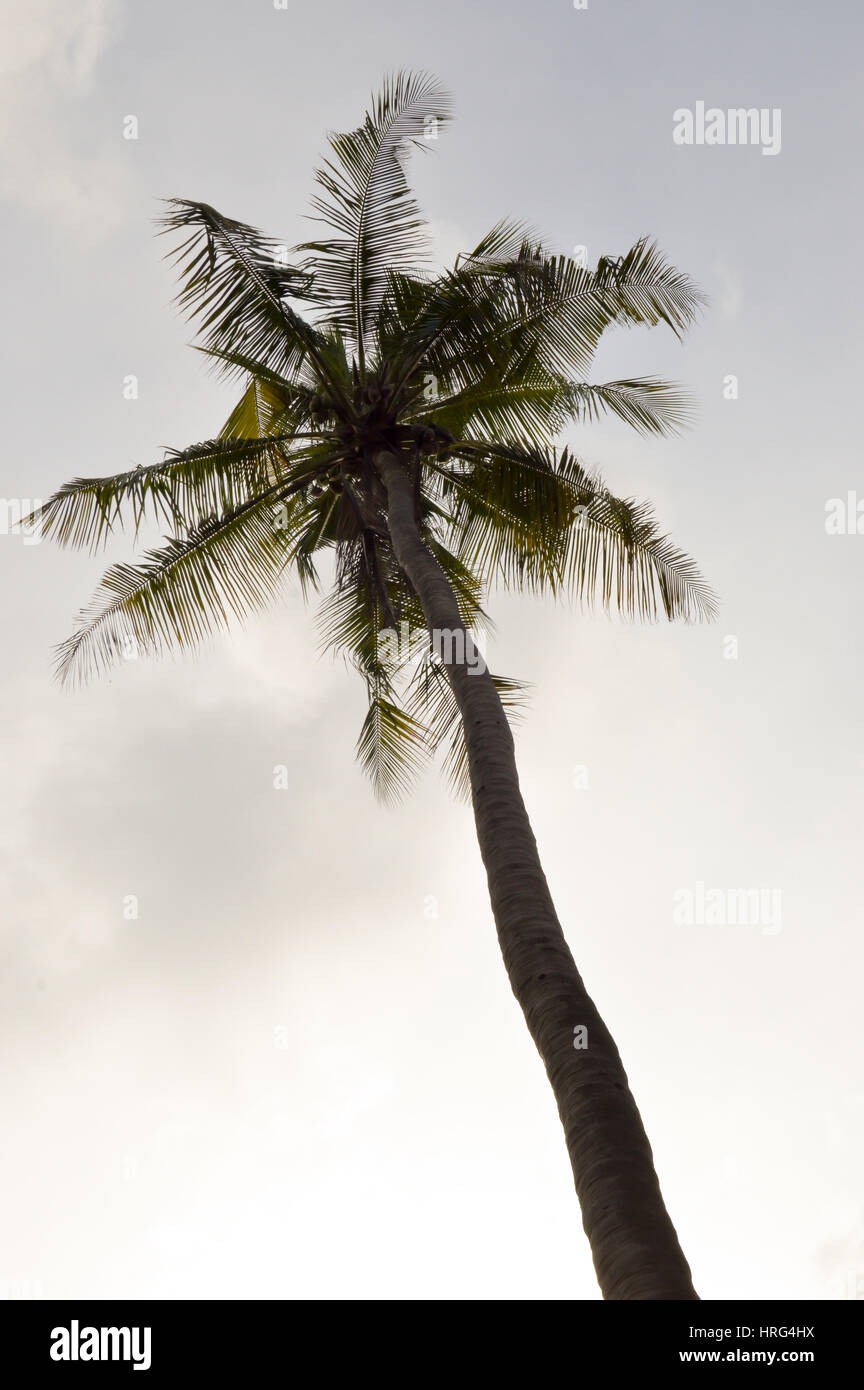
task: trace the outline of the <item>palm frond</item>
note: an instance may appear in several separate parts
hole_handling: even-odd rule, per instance
[[[606,413],[612,414],[643,435],[671,436],[679,434],[692,423],[695,415],[695,404],[692,396],[680,386],[654,378],[632,378],[603,383],[568,383],[561,391],[560,403],[566,412],[579,422],[592,422]]]
[[[443,747],[444,751],[442,769],[457,799],[469,801],[471,793],[469,764],[462,720],[457,701],[443,664],[436,654],[430,651],[411,682],[406,695],[406,708],[412,719],[426,728],[428,745],[433,754]],[[509,722],[517,722],[523,713],[529,687],[526,683],[509,678],[491,675]]]
[[[531,368],[526,372],[514,371],[502,377],[500,373],[492,373],[446,396],[438,396],[429,402],[420,397],[408,417],[446,430],[456,438],[467,436],[494,441],[511,437],[527,437],[543,443],[551,443],[571,416],[585,410],[581,398],[577,401],[573,387],[556,376]]]
[[[364,771],[371,780],[377,798],[393,804],[405,795],[420,772],[429,755],[426,730],[376,684],[370,690],[369,706],[357,743],[357,756]]]
[[[161,463],[106,477],[73,479],[58,490],[29,519],[62,546],[98,549],[107,542],[116,527],[123,529],[129,521],[136,536],[146,516],[176,525],[193,524],[209,515],[230,511],[273,482],[285,465],[280,447],[294,436],[276,436],[264,438],[224,438],[202,442],[180,451],[170,450]]]
[[[537,245],[539,240],[533,229],[525,221],[510,219],[502,219],[487,232],[474,249],[464,259],[473,263],[474,269],[482,264],[489,266],[506,264],[518,256],[525,245]]]
[[[169,199],[170,212],[162,218],[163,233],[189,231],[189,236],[168,254],[180,271],[182,286],[176,300],[188,318],[198,321],[207,348],[260,358],[273,370],[290,379],[312,360],[318,367],[322,345],[316,331],[288,302],[291,297],[308,298],[312,285],[307,272],[279,263],[276,243],[253,227],[222,215],[210,205],[181,199]]]
[[[603,257],[594,271],[564,256],[547,256],[542,249],[526,246],[518,258],[506,266],[497,269],[494,280],[500,322],[489,324],[491,337],[511,352],[532,355],[538,366],[569,379],[589,366],[603,333],[614,324],[643,324],[654,326],[663,321],[679,336],[693,321],[704,299],[690,278],[669,265],[654,245],[643,238],[619,261]],[[483,272],[488,287],[490,276]]]
[[[622,615],[650,620],[664,613],[668,619],[712,619],[717,602],[694,561],[661,534],[648,504],[617,498],[566,449],[559,454],[527,444],[490,445],[479,441],[467,447],[472,460],[465,466],[440,467],[443,485],[452,499],[452,549],[488,585],[497,578],[510,585],[570,595],[589,606],[598,600],[606,610],[614,606]]]
[[[511,260],[494,255],[472,257],[426,286],[395,281],[382,308],[382,332],[391,343],[401,328],[401,380],[425,372],[433,378],[440,394],[448,395],[496,376],[503,379],[518,371],[523,378],[531,371],[569,381],[587,371],[603,335],[612,325],[656,325],[662,321],[680,335],[694,320],[705,299],[691,280],[666,262],[654,244],[642,239],[621,259],[603,257],[594,271],[564,256],[550,256],[540,244],[525,241]]]
[[[653,326],[663,322],[679,337],[694,323],[700,312],[708,303],[707,297],[687,274],[676,269],[663,255],[654,241],[644,236],[638,240],[622,258],[602,257],[596,271],[598,293],[615,312],[617,322],[625,324],[641,324]]]
[[[392,271],[422,265],[425,249],[422,219],[405,177],[404,163],[410,149],[429,148],[428,136],[450,118],[450,99],[434,79],[424,74],[399,73],[386,81],[361,126],[352,132],[329,136],[334,159],[325,161],[314,177],[324,192],[312,201],[317,214],[337,235],[295,248],[313,253],[306,265],[313,267],[317,301],[326,308],[327,317],[356,348],[361,377],[365,370],[368,334]]]
[[[281,484],[230,513],[204,522],[183,536],[167,538],[164,548],[148,551],[140,565],[117,564],[106,572],[90,606],[82,611],[73,634],[57,648],[57,674],[62,683],[82,682],[91,672],[105,670],[129,652],[153,655],[172,648],[193,647],[214,631],[265,606],[277,592],[305,519],[305,505],[300,499],[280,500]]]

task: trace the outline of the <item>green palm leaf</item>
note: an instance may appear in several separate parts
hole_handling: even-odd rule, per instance
[[[295,249],[314,253],[304,265],[313,273],[317,301],[326,308],[327,318],[356,348],[360,377],[364,378],[370,329],[392,271],[421,264],[425,256],[424,224],[405,177],[404,162],[409,149],[430,148],[427,136],[450,118],[450,99],[435,81],[424,74],[400,73],[385,82],[362,126],[350,133],[330,135],[333,159],[325,161],[314,177],[324,192],[312,201],[319,218],[337,233],[336,237],[307,243]]]
[[[91,670],[104,670],[130,654],[158,654],[168,649],[194,646],[218,628],[228,626],[231,619],[242,619],[272,600],[293,557],[294,546],[305,519],[305,507],[301,500],[281,501],[282,483],[220,518],[210,518],[180,537],[168,538],[163,548],[147,552],[141,565],[117,564],[107,571],[90,606],[81,613],[75,632],[58,648],[57,670],[61,681],[75,684]]]
[[[430,651],[416,672],[407,690],[406,707],[410,716],[425,727],[429,749],[433,754],[444,747],[443,771],[457,799],[469,801],[471,792],[467,749],[459,707],[445,669],[437,655]],[[510,678],[491,675],[509,722],[517,722],[523,713],[528,691],[528,684]]]
[[[177,303],[190,319],[197,320],[207,348],[218,352],[239,353],[262,359],[274,371],[290,379],[303,370],[311,370],[332,381],[324,339],[289,304],[290,297],[309,299],[313,289],[308,272],[281,263],[278,245],[253,227],[222,215],[210,205],[179,199],[167,201],[171,211],[161,219],[164,234],[189,230],[189,236],[168,254],[178,267],[182,282]]]
[[[372,688],[368,710],[357,743],[357,756],[364,771],[371,780],[376,794],[380,800],[390,803],[400,800],[407,792],[427,761],[429,752],[426,729],[376,687]]]
[[[499,578],[506,584],[541,592],[568,593],[589,606],[598,600],[606,609],[614,605],[626,616],[652,619],[662,613],[670,619],[710,619],[717,610],[713,596],[694,562],[658,531],[650,506],[617,498],[566,449],[559,454],[523,444],[492,445],[462,441],[459,447],[468,451],[471,461],[461,468],[455,465],[439,468],[446,494],[451,497],[452,547],[464,562],[488,584]]]
[[[692,397],[680,387],[654,378],[633,378],[598,384],[580,382],[567,384],[562,390],[562,403],[572,418],[579,422],[590,422],[607,413],[614,415],[639,433],[646,435],[669,436],[679,434],[692,423],[696,411]]]
[[[60,488],[29,520],[40,525],[43,534],[66,546],[96,550],[106,543],[116,527],[123,528],[130,513],[133,533],[137,534],[146,516],[176,524],[193,524],[210,515],[228,511],[255,496],[261,488],[271,485],[283,466],[282,446],[293,437],[276,435],[260,438],[208,440],[180,451],[170,451],[163,462],[107,477],[74,479]]]

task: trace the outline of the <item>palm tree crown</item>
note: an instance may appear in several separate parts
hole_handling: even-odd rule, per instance
[[[346,653],[366,680],[370,704],[357,749],[380,794],[398,795],[430,750],[445,742],[453,781],[466,788],[466,763],[459,712],[415,591],[394,555],[376,451],[398,455],[412,480],[416,521],[426,546],[446,573],[467,629],[484,626],[483,596],[494,581],[601,602],[633,617],[710,617],[714,600],[692,561],[659,532],[649,506],[617,498],[556,439],[567,424],[610,412],[644,434],[674,432],[689,419],[688,397],[679,389],[651,377],[590,385],[584,378],[601,337],[610,326],[664,323],[680,335],[692,321],[703,297],[643,238],[621,258],[602,257],[593,270],[550,252],[519,223],[502,222],[443,273],[429,269],[426,229],[404,175],[407,152],[427,146],[450,117],[449,99],[429,76],[401,74],[386,82],[358,130],[330,137],[330,156],[318,171],[314,212],[328,235],[289,250],[204,203],[173,199],[162,222],[180,240],[172,252],[182,277],[178,303],[199,328],[200,347],[222,373],[243,380],[243,392],[217,437],[170,454],[157,464],[107,478],[75,478],[40,509],[42,528],[62,543],[96,548],[126,522],[137,536],[145,518],[159,518],[173,529],[162,547],[111,568],[58,655],[61,678],[74,681],[113,662],[131,638],[144,652],[193,644],[224,623],[263,606],[292,573],[305,589],[319,587],[321,552],[333,552],[332,582],[320,611],[325,641]],[[519,683],[495,678],[505,705],[518,702]],[[395,627],[407,623],[408,644],[384,641]]]

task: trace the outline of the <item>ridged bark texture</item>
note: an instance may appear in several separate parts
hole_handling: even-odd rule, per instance
[[[612,1300],[695,1300],[691,1274],[662,1198],[652,1152],[616,1046],[584,986],[558,921],[520,789],[512,733],[489,672],[477,672],[468,647],[465,659],[448,662],[448,675],[462,715],[469,760],[475,820],[500,946],[511,985],[547,1070],[562,1122],[586,1232],[603,1297]],[[387,491],[390,535],[396,557],[420,599],[430,631],[464,632],[455,596],[444,573],[423,542],[415,518],[412,484],[397,454],[378,452],[374,463]],[[587,1048],[574,1047],[580,1025],[587,1030]],[[461,657],[459,640],[448,649]]]

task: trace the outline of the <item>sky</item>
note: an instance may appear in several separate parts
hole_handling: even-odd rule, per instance
[[[209,375],[173,302],[174,278],[153,231],[161,197],[197,198],[291,243],[308,238],[311,175],[329,130],[355,127],[382,75],[400,67],[432,70],[454,95],[455,123],[411,171],[442,262],[473,245],[502,216],[524,217],[557,250],[619,255],[646,233],[710,295],[710,307],[682,343],[658,329],[615,334],[601,347],[591,379],[660,374],[685,383],[700,403],[696,425],[678,440],[643,440],[615,421],[571,431],[567,440],[618,494],[651,499],[664,529],[697,560],[721,598],[716,624],[641,626],[499,591],[490,595],[492,668],[532,683],[516,746],[523,789],[559,914],[579,968],[618,1044],[651,1141],[665,1197],[702,1298],[864,1298],[860,975],[864,518],[860,431],[860,7],[851,0],[697,4],[676,0],[535,0],[274,4],[270,1],[0,0],[0,190],[5,278],[3,499],[43,499],[70,477],[119,472],[217,432],[233,404],[232,389]],[[107,564],[131,555],[123,537],[95,558],[3,530],[3,609],[0,1103],[6,1136],[0,1158],[0,1297],[599,1299],[553,1097],[501,965],[471,816],[434,769],[398,810],[378,806],[353,757],[365,695],[357,676],[321,651],[314,613],[290,587],[277,607],[189,658],[133,662],[71,694],[52,682],[52,655]],[[675,143],[676,114],[698,105],[782,113],[779,145]],[[697,909],[699,896],[763,890],[761,915],[743,925]],[[843,535],[830,526],[836,498],[853,516]]]

